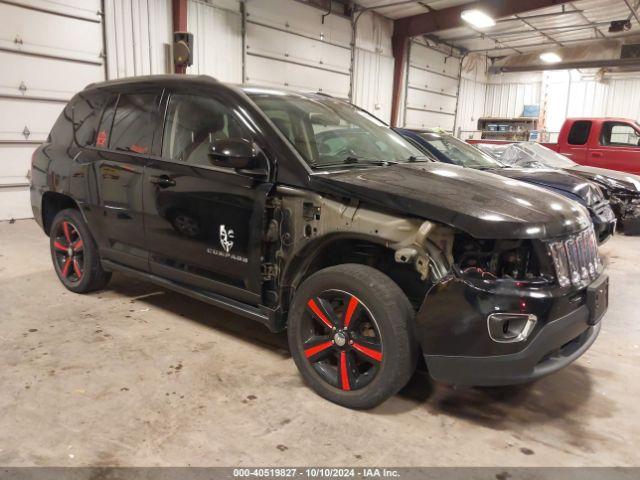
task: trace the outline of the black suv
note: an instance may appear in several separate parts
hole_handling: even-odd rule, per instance
[[[63,285],[80,294],[105,287],[113,270],[134,275],[264,323],[274,332],[287,329],[291,352],[304,380],[325,398],[352,408],[368,408],[379,404],[404,386],[421,360],[433,378],[454,384],[496,385],[526,382],[562,368],[583,354],[596,339],[607,304],[608,284],[598,255],[595,236],[585,209],[572,201],[530,185],[484,172],[433,162],[379,120],[359,108],[329,96],[222,84],[209,77],[159,76],[112,81],[88,86],[67,104],[47,140],[33,155],[31,197],[35,217],[49,236],[54,267]]]

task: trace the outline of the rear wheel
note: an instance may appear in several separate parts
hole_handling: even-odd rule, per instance
[[[50,245],[53,264],[59,279],[67,289],[77,293],[84,293],[99,289],[104,288],[110,279],[112,273],[103,271],[100,261],[97,247],[79,211],[72,209],[61,210],[55,217],[50,228]]]
[[[371,267],[354,264],[345,264],[321,270],[307,279],[296,292],[288,323],[288,338],[294,360],[306,382],[321,396],[349,408],[372,408],[396,393],[408,382],[415,368],[416,360],[416,348],[412,332],[413,310],[406,296],[390,278]]]

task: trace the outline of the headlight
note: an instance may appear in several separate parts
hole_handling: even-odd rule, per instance
[[[597,249],[597,242],[593,229],[589,228],[579,233],[561,241],[550,242],[548,245],[549,252],[552,257],[559,285],[565,287],[571,284],[579,288],[583,288],[599,275],[602,270],[602,264]]]

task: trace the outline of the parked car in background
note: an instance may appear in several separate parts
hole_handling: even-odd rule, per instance
[[[598,184],[609,201],[618,221],[618,227],[628,235],[640,235],[640,176],[611,170],[577,164],[570,159],[536,142],[519,142],[508,144],[493,144],[475,143],[477,147],[494,158],[510,166],[530,168],[551,168],[562,169]]]
[[[640,174],[640,125],[634,120],[619,118],[572,118],[565,121],[560,131],[557,143],[546,143],[545,146],[569,158],[578,164],[615,170],[636,174]]]
[[[484,153],[477,148],[439,129],[423,130],[415,130],[396,128],[395,130],[424,151],[434,156],[438,161],[486,171],[506,177],[536,185],[550,190],[578,202],[589,211],[598,239],[599,243],[606,241],[615,231],[616,219],[615,215],[599,187],[592,182],[558,169],[541,169],[514,167],[507,165]]]
[[[349,103],[322,94],[222,84],[209,77],[176,75],[122,79],[91,85],[69,100],[47,139],[33,154],[31,199],[34,216],[49,237],[53,267],[64,287],[79,294],[105,287],[113,270],[143,279],[261,322],[273,331],[287,331],[291,354],[305,381],[321,396],[350,408],[371,408],[401,389],[411,377],[421,356],[432,378],[454,384],[495,385],[527,382],[563,368],[583,354],[596,340],[608,302],[608,280],[599,257],[595,235],[586,210],[573,201],[538,188],[481,171],[434,162],[376,118]]]

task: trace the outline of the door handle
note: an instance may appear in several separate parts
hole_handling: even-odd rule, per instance
[[[154,176],[150,177],[149,182],[156,185],[161,188],[165,188],[172,187],[176,185],[176,181],[170,178],[169,176],[165,175],[161,175],[159,176]]]
[[[591,152],[591,157],[594,158],[602,158],[603,156],[603,154],[599,152]]]

